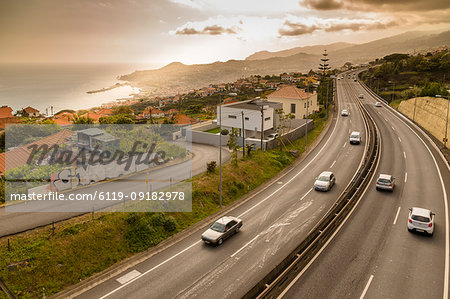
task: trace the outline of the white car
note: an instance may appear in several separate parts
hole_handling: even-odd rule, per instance
[[[350,134],[350,144],[359,144],[361,143],[361,139],[360,132],[355,131]]]
[[[274,139],[278,138],[278,133],[272,133],[268,135],[269,140],[270,139]]]
[[[408,226],[408,231],[413,232],[424,232],[432,236],[434,232],[434,222],[435,214],[429,210],[422,208],[414,207],[409,209],[409,214],[407,228]]]
[[[324,171],[326,172],[322,172],[316,179],[314,185],[314,189],[320,191],[328,191],[334,186],[335,182],[335,177],[333,173],[329,171]]]
[[[381,102],[376,102],[375,105],[377,107],[382,107],[382,106]]]
[[[343,109],[341,112],[341,116],[348,116],[349,114],[349,113],[347,109]]]
[[[376,190],[384,190],[393,191],[393,190],[395,186],[395,179],[392,175],[384,174],[380,174],[376,182]]]

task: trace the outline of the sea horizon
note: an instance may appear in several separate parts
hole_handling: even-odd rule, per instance
[[[109,87],[117,83],[125,83],[117,78],[121,76],[139,70],[143,70],[161,67],[156,64],[107,63],[0,63],[0,106],[8,105],[15,111],[31,105],[45,115],[47,108],[49,113],[53,105],[53,113],[67,109],[76,110],[93,108],[119,99],[126,98],[139,92],[138,88],[129,85],[125,85],[109,90],[90,94],[86,92]]]

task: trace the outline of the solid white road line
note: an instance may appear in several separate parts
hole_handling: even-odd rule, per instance
[[[405,172],[405,184],[407,181],[407,172]]]
[[[363,299],[365,296],[372,281],[374,277],[374,275],[371,275],[364,289],[362,295],[361,293],[360,299]]]
[[[331,139],[337,127],[338,121],[336,121],[335,125],[332,132],[327,140],[323,146],[313,158],[297,173],[283,185],[279,188],[277,189],[259,202],[248,209],[236,217],[240,218],[270,198],[279,191],[288,185],[302,173],[310,164],[314,162],[324,149]]]
[[[401,209],[401,207],[399,206],[394,220],[393,225],[395,225],[397,221],[399,214],[399,213]]]
[[[247,213],[264,202],[271,197],[280,190],[282,189],[299,176],[309,165],[315,161],[315,160],[322,152],[324,150],[334,134],[336,130],[339,119],[339,116],[329,137],[325,143],[322,147],[317,153],[302,169],[283,185],[277,189],[265,198],[245,211],[237,217],[240,218]],[[138,279],[143,276],[149,273],[178,256],[190,249],[201,242],[201,239],[188,247],[169,258],[152,268],[144,272],[140,275],[134,278],[128,282],[117,288],[113,290],[98,299],[103,299],[113,294],[124,287]]]
[[[413,122],[399,112],[388,106],[388,111],[390,111],[392,115],[405,124],[411,131],[420,140],[427,150],[433,160],[437,172],[439,176],[440,181],[443,195],[444,199],[445,217],[445,251],[444,274],[444,278],[443,299],[447,299],[449,298],[450,262],[450,236],[449,231],[450,227],[449,218],[449,207],[447,193],[444,181],[438,164],[430,148],[420,136],[413,130],[411,126],[415,126]],[[433,142],[420,128],[416,126],[417,130],[423,134],[429,141],[434,147],[439,156],[443,158],[442,154]],[[448,163],[446,168],[449,169]]]
[[[331,164],[330,168],[332,168],[336,162],[336,160],[333,160],[335,161]]]
[[[327,241],[302,270],[290,283],[280,294],[276,299],[281,299],[292,287],[309,268],[325,249],[338,233],[353,213],[359,204],[361,200],[365,195],[370,186],[368,183],[363,192],[358,200],[351,210],[349,214],[343,220],[335,231]],[[378,169],[379,163],[381,156],[381,150],[382,138],[380,135],[380,155],[378,156],[377,165],[369,181],[373,180]],[[367,134],[367,128],[366,131]],[[366,142],[367,145],[367,139]]]
[[[111,295],[126,286],[130,284],[141,277],[153,271],[178,256],[182,254],[193,247],[201,242],[200,240],[199,240],[188,247],[169,258],[159,264],[137,276],[127,282],[123,284],[119,287],[113,290],[98,299],[103,299]]]
[[[404,157],[406,160],[406,154],[407,153],[403,152]]]
[[[257,235],[243,246],[230,256],[232,258],[236,255],[251,243],[259,237],[259,234]]]

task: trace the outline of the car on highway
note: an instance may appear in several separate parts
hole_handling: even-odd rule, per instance
[[[395,179],[392,175],[384,174],[380,174],[376,182],[376,190],[382,190],[393,191],[393,190],[395,186]]]
[[[360,144],[361,142],[361,136],[360,132],[355,131],[351,133],[350,136],[349,140],[350,144]]]
[[[213,245],[221,245],[224,240],[239,232],[240,228],[241,228],[243,223],[241,219],[231,216],[224,216],[213,223],[208,230],[207,230],[202,234],[201,238],[206,244]]]
[[[334,186],[335,182],[335,175],[330,171],[323,171],[316,179],[314,185],[314,189],[318,191],[328,191]]]
[[[268,135],[269,140],[270,139],[274,139],[278,138],[278,133],[272,133]]]
[[[381,102],[376,102],[375,105],[377,107],[382,107],[382,106]]]
[[[407,222],[408,231],[413,232],[423,232],[433,236],[434,230],[434,226],[435,214],[429,210],[422,208],[414,207],[409,209],[408,224]]]
[[[359,94],[359,98],[362,99],[364,98],[364,95],[363,94]]]
[[[341,116],[348,116],[349,114],[349,113],[347,109],[343,109],[341,112]]]

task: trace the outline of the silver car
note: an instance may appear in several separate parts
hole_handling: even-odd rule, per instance
[[[320,191],[328,191],[334,186],[335,182],[335,178],[334,174],[330,171],[324,171],[326,172],[322,172],[316,179],[314,185],[314,189]]]
[[[341,116],[348,116],[349,114],[349,113],[347,109],[343,109],[341,112]]]
[[[377,178],[376,186],[376,190],[384,190],[393,191],[395,184],[395,180],[393,176],[392,175],[384,174],[380,174],[378,180]]]
[[[210,228],[203,233],[201,238],[206,244],[213,245],[221,245],[224,240],[238,232],[241,227],[243,223],[241,219],[231,216],[224,216],[212,224]]]
[[[382,107],[382,106],[381,102],[376,102],[375,105],[377,107]]]
[[[407,226],[408,227],[408,231],[413,232],[424,232],[432,236],[434,232],[434,222],[435,214],[429,210],[422,208],[414,207],[409,209],[409,214]]]

